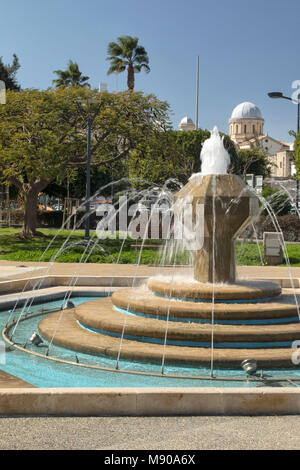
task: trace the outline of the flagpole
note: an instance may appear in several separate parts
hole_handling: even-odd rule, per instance
[[[199,56],[197,56],[197,65],[196,82],[196,114],[195,125],[196,131],[198,128],[198,117],[199,99]]]

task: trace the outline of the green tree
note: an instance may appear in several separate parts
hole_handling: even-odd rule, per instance
[[[7,92],[7,104],[0,107],[0,170],[3,181],[17,186],[23,196],[24,204],[24,223],[22,236],[36,236],[36,211],[38,195],[44,190],[50,182],[61,181],[67,176],[67,170],[86,167],[86,122],[79,111],[78,102],[82,106],[86,105],[86,113],[93,112],[97,109],[99,113],[93,124],[91,148],[92,152],[92,167],[108,166],[108,167],[128,156],[129,152],[142,140],[151,136],[155,129],[154,122],[157,117],[162,121],[167,121],[168,104],[158,100],[152,95],[145,96],[141,93],[122,92],[118,94],[102,93],[81,87],[60,88],[41,91],[33,90],[25,90],[18,93],[11,91]]]
[[[45,188],[49,182],[61,176],[62,162],[68,161],[68,146],[71,142],[72,132],[70,128],[70,117],[64,115],[63,108],[66,112],[59,99],[59,93],[49,92],[40,92],[36,90],[25,90],[18,93],[11,91],[7,93],[7,101],[5,106],[0,107],[0,167],[2,175],[2,181],[15,185],[19,190],[24,202],[24,223],[22,233],[24,237],[36,235],[36,213],[38,196]]]
[[[50,182],[43,192],[47,195],[62,198],[68,197],[82,200],[85,196],[86,190],[86,170],[83,166],[78,168],[67,168],[66,175],[61,181]],[[101,165],[100,167],[91,167],[91,195],[97,193],[102,186],[105,186],[111,182],[113,173],[112,168],[108,165]],[[108,187],[102,192],[101,196],[111,196],[111,189]],[[117,176],[119,179],[120,175],[118,172]]]
[[[210,135],[210,131],[199,129],[192,131],[180,131],[168,130],[155,133],[151,138],[140,144],[131,153],[129,163],[130,176],[132,179],[132,184],[136,186],[143,186],[143,180],[155,183],[160,184],[170,178],[174,178],[184,184],[188,181],[189,177],[193,174],[201,171],[201,166],[200,153],[204,142]],[[232,141],[228,136],[224,136],[224,146],[230,154],[232,165],[229,171],[236,172],[238,167],[237,163],[238,159],[236,149]]]
[[[20,90],[20,86],[17,82],[16,78],[16,74],[20,66],[19,60],[16,54],[13,54],[13,61],[11,65],[7,64],[3,64],[2,57],[0,57],[0,80],[4,81],[7,90],[13,90],[18,91]]]
[[[262,195],[270,206],[273,211],[274,211],[275,215],[280,215],[278,216],[285,215],[290,213],[291,207],[291,202],[289,196],[283,190],[276,189],[269,185],[266,185],[262,191]],[[266,208],[263,213],[265,215],[269,215]]]
[[[139,72],[143,69],[148,73],[150,72],[149,59],[146,51],[143,46],[139,46],[138,43],[139,39],[135,37],[125,36],[117,38],[117,42],[110,42],[107,51],[108,55],[107,60],[109,60],[111,64],[107,74],[124,72],[127,69],[127,80],[128,90],[134,91],[135,73]]]
[[[89,80],[89,76],[83,76],[79,69],[79,67],[77,63],[70,60],[68,66],[66,70],[55,70],[54,73],[59,77],[51,82],[57,87],[64,86],[75,86],[79,87],[87,85],[87,81]]]
[[[235,172],[239,173],[245,180],[247,172],[249,174],[261,175],[264,177],[269,177],[271,172],[271,164],[268,158],[267,154],[257,147],[254,147],[250,149],[242,149],[237,152],[237,157],[236,168]]]

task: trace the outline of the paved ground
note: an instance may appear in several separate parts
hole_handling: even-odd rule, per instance
[[[0,265],[1,281],[6,277],[12,279],[32,277],[32,276],[43,274],[72,275],[75,273],[78,275],[118,276],[148,276],[161,273],[161,274],[173,272],[173,268],[163,267],[155,267],[144,265],[139,266],[124,264],[110,264],[90,263],[86,264],[70,263],[54,263],[52,264],[44,262],[22,262],[18,263],[15,261],[0,260]],[[250,277],[270,278],[283,277],[288,278],[290,273],[288,267],[266,266],[239,266],[237,269],[239,277]],[[300,277],[300,267],[291,268],[292,277]],[[186,274],[191,268],[184,267],[176,269]],[[35,267],[38,270],[29,270],[25,268]]]
[[[5,372],[1,370],[0,371],[0,388],[25,388],[23,387],[29,388],[34,387],[34,386],[25,381]]]
[[[296,416],[272,417],[184,417],[108,418],[47,418],[43,417],[35,418],[0,418],[0,449],[32,449],[36,450],[45,449],[94,449],[110,451],[119,450],[176,450],[247,449],[267,449],[271,450],[288,449],[300,449],[300,417]],[[105,454],[111,456],[111,451]]]
[[[16,276],[21,276],[25,274],[28,276],[33,275],[33,273],[37,271],[37,269],[35,266],[31,266],[25,267],[25,265],[17,265],[17,267],[14,263],[14,265],[8,266],[2,267],[4,266],[0,266],[0,280],[3,280],[3,278],[12,278]],[[41,267],[43,268],[38,268],[40,273],[42,273],[44,269],[48,269],[45,267]]]

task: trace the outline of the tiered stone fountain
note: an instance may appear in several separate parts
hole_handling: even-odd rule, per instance
[[[214,365],[226,367],[237,367],[244,359],[255,358],[259,367],[291,367],[291,342],[300,338],[300,326],[294,295],[283,290],[277,283],[262,281],[236,281],[235,239],[258,213],[258,202],[239,177],[231,174],[203,175],[194,176],[175,198],[177,205],[188,200],[193,204],[193,219],[197,219],[197,209],[202,215],[201,235],[195,244],[194,261],[194,279],[179,277],[151,278],[145,287],[120,289],[109,298],[90,301],[70,310],[49,315],[40,322],[39,331],[49,341],[56,330],[53,343],[78,351],[111,356],[125,359],[161,363],[164,350],[166,363],[209,366],[211,359],[212,338],[214,350]]]

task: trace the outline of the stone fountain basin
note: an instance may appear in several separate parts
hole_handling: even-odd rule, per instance
[[[208,302],[172,299],[170,300],[166,297],[161,297],[156,295],[152,292],[142,288],[133,290],[131,289],[125,289],[115,292],[112,296],[112,301],[115,306],[123,309],[147,315],[154,315],[164,320],[169,312],[171,319],[174,317],[179,318],[204,319],[211,320],[212,314],[212,304]],[[284,290],[282,295],[268,299],[268,301],[257,301],[250,303],[245,302],[241,303],[230,303],[222,302],[214,304],[214,316],[215,320],[256,320],[286,318],[290,318],[297,317],[297,309],[294,296]]]
[[[213,297],[216,300],[247,300],[268,298],[277,296],[281,294],[281,287],[274,282],[260,281],[238,281],[233,284],[215,284],[200,282],[192,280],[175,279],[167,278],[163,279],[157,278],[150,278],[147,284],[149,289],[156,293],[171,297],[195,299],[207,299],[212,301]]]
[[[54,338],[54,343],[72,350],[113,357],[117,357],[119,352],[121,335],[126,317],[125,337],[122,342],[121,358],[156,363],[161,363],[164,345],[145,342],[145,338],[154,337],[162,339],[165,334],[166,321],[131,316],[127,316],[114,310],[110,299],[101,299],[88,302],[79,306],[74,309],[66,310],[60,321],[60,326]],[[288,347],[275,348],[267,346],[267,342],[292,340],[300,337],[300,326],[298,322],[286,325],[248,326],[244,325],[214,325],[215,346],[219,342],[251,342],[255,341],[266,342],[266,348],[249,349],[245,348],[214,348],[214,363],[220,367],[235,367],[240,366],[241,361],[249,358],[249,354],[257,359],[258,367],[293,367],[291,360],[292,349]],[[167,345],[165,352],[167,364],[202,365],[208,366],[211,359],[211,347],[200,347]],[[183,341],[211,341],[211,324],[189,324],[177,322],[169,322],[168,329],[168,339]],[[39,323],[39,331],[46,339],[51,340],[61,313],[57,312],[47,316]],[[89,331],[82,325],[97,328],[100,332]],[[134,339],[127,339],[127,335],[131,335]]]
[[[292,341],[300,338],[300,322],[282,325],[214,325],[214,342],[258,342]],[[88,305],[82,304],[75,309],[75,316],[81,324],[108,333],[116,333],[121,336],[124,322],[124,314],[112,309],[110,299],[88,301]],[[169,340],[178,340],[183,342],[204,341],[211,342],[211,336],[212,326],[209,322],[204,324],[173,322],[168,322],[168,334],[167,336]],[[166,322],[157,320],[152,318],[145,318],[129,315],[126,319],[126,324],[125,335],[142,338],[157,338],[164,339],[166,332]]]

